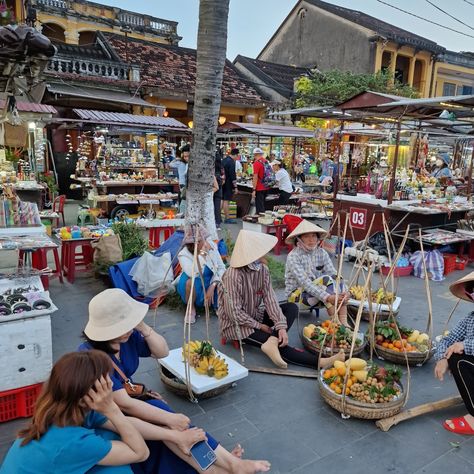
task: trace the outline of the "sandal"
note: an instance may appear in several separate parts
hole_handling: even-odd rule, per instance
[[[454,426],[454,428],[451,428],[446,421],[443,423],[443,427],[447,430],[454,433],[462,435],[474,435],[474,429],[470,427],[470,426],[466,421],[464,417],[454,418],[449,420]]]

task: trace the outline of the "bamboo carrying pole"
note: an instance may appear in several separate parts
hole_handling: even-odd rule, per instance
[[[414,407],[403,411],[394,416],[376,421],[376,426],[384,432],[388,431],[391,427],[396,425],[401,422],[407,420],[439,410],[455,406],[463,402],[461,396],[454,396],[435,402],[431,402]]]
[[[303,371],[283,369],[262,367],[258,366],[247,366],[247,369],[251,372],[270,374],[277,375],[289,376],[305,378],[318,379],[318,373]]]
[[[395,185],[396,177],[396,172],[398,163],[399,153],[400,140],[401,126],[401,119],[399,119],[397,125],[396,142],[395,147],[394,158],[392,166],[392,173],[389,186],[388,195],[388,202],[389,206],[393,200]]]

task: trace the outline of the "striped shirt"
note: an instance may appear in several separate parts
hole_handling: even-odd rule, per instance
[[[312,281],[324,275],[334,276],[337,273],[329,255],[325,250],[319,247],[309,253],[302,248],[296,247],[288,254],[285,271],[285,287],[287,298],[294,291],[301,288],[304,291],[324,302],[330,295],[323,286],[316,285]]]
[[[469,315],[457,323],[455,327],[450,332],[448,336],[443,337],[441,341],[437,344],[435,357],[438,361],[442,359],[450,346],[457,342],[464,342],[464,354],[474,356],[474,312]]]
[[[281,310],[275,293],[272,287],[268,267],[262,264],[258,267],[254,266],[248,266],[240,268],[228,268],[222,277],[222,284],[218,288],[218,308],[217,313],[219,321],[220,334],[225,338],[235,340],[239,338],[236,326],[236,321],[240,328],[241,336],[244,339],[261,327],[265,311],[274,323],[274,330],[287,329],[286,319]]]

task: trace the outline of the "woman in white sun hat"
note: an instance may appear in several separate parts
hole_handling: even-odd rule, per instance
[[[338,318],[341,324],[347,326],[347,302],[350,296],[342,282],[337,301],[335,291],[337,272],[328,253],[320,245],[320,241],[327,233],[324,229],[306,220],[302,220],[299,224],[287,238],[286,243],[294,245],[294,249],[289,254],[286,261],[285,278],[285,286],[288,302],[299,302],[310,307],[325,307],[330,317],[334,316],[336,304],[339,309]]]
[[[185,415],[176,413],[166,404],[156,392],[146,392],[139,398],[133,396],[131,387],[135,387],[136,395],[143,389],[143,385],[132,379],[139,366],[139,359],[147,357],[160,358],[167,357],[169,350],[165,339],[143,321],[148,311],[148,305],[136,301],[121,289],[107,289],[95,296],[89,303],[89,319],[84,331],[86,342],[80,346],[79,350],[101,350],[110,357],[114,370],[110,377],[113,384],[113,399],[122,411],[149,424],[147,430],[154,434],[154,442],[148,441],[150,456],[140,473],[173,474],[177,473],[190,474],[199,471],[197,464],[189,454],[190,447],[197,442],[196,431],[190,428],[190,419]],[[238,445],[232,453],[223,448],[213,437],[206,433],[205,437],[217,456],[215,464],[206,472],[213,473],[246,473],[267,472],[270,468],[268,461],[241,460],[242,449]],[[152,430],[156,425],[167,430],[161,430],[160,437]],[[163,431],[167,431],[167,437],[163,438]],[[156,440],[165,441],[165,445]],[[198,430],[199,437],[202,430]]]
[[[275,245],[278,240],[274,236],[246,230],[241,230],[237,238],[232,255],[229,268],[224,274],[222,282],[218,289],[219,303],[217,311],[221,336],[230,340],[236,340],[240,338],[247,344],[259,347],[272,361],[276,365],[281,368],[287,368],[287,362],[317,369],[318,358],[304,351],[289,346],[287,330],[291,327],[298,314],[298,308],[296,304],[290,303],[279,304],[271,283],[269,270],[265,263],[264,257]],[[340,353],[330,358],[321,359],[321,367],[332,365],[335,359],[344,360],[344,354]]]
[[[435,377],[442,381],[448,369],[451,371],[458,389],[466,407],[468,414],[461,417],[446,420],[443,425],[446,430],[463,435],[474,435],[474,311],[462,319],[437,345],[435,357],[437,361],[435,368]],[[449,286],[454,296],[474,304],[474,271]]]

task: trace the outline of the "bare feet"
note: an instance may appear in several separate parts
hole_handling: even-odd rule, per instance
[[[330,367],[334,364],[335,361],[340,361],[344,362],[345,360],[345,355],[344,350],[340,350],[338,353],[331,357],[323,358],[320,359],[320,367],[324,369]]]
[[[266,342],[262,344],[261,349],[272,361],[276,366],[285,369],[287,368],[287,363],[283,360],[279,351],[279,342],[278,338],[274,336],[270,336]]]
[[[271,465],[268,461],[262,460],[239,460],[239,462],[232,468],[231,473],[234,474],[254,474],[260,472],[266,472],[270,471]]]
[[[194,427],[180,432],[179,433],[176,440],[176,444],[181,451],[186,455],[189,455],[192,447],[198,442],[206,440],[206,435],[203,429]]]
[[[233,449],[231,452],[232,455],[240,459],[243,457],[244,451],[244,450],[240,444],[237,444]]]

